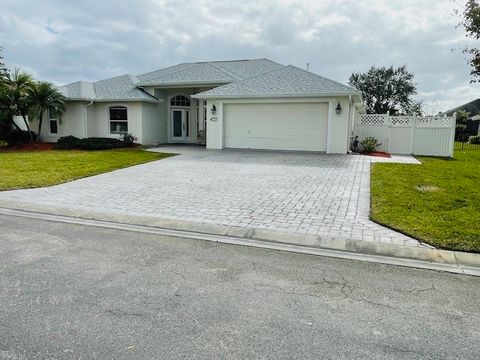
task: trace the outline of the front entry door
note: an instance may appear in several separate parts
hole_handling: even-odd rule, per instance
[[[177,141],[185,141],[187,134],[187,109],[171,109],[172,133],[172,140]]]

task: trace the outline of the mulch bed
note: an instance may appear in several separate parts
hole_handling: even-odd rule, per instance
[[[374,156],[378,157],[391,158],[391,155],[389,153],[383,152],[371,152],[369,153],[363,153],[363,155]]]
[[[17,152],[22,151],[20,152],[43,151],[52,150],[54,146],[54,143],[38,142],[32,142],[32,143],[13,146],[0,148],[0,152],[8,152],[12,151]]]

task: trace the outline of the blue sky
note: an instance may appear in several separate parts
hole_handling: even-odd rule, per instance
[[[345,83],[352,71],[366,71],[370,66],[397,65],[405,64],[415,73],[419,91],[418,98],[424,101],[428,112],[444,110],[480,97],[479,85],[470,84],[469,70],[461,50],[467,43],[462,30],[455,27],[459,20],[453,10],[461,6],[451,0],[356,1],[248,0],[237,1],[221,0],[173,1],[165,0],[83,1],[37,0],[2,0],[0,19],[0,44],[4,49],[7,65],[19,67],[34,74],[37,78],[60,84],[81,80],[98,80],[126,73],[138,74],[182,62],[266,57],[284,64],[291,64],[304,68],[309,61],[311,71]]]

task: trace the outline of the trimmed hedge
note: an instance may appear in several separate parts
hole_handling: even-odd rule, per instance
[[[121,140],[112,138],[93,137],[80,139],[74,136],[66,136],[58,139],[54,149],[67,150],[75,149],[90,150],[104,150],[124,147],[129,146]]]

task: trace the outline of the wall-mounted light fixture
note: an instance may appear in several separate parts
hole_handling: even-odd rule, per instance
[[[211,112],[211,114],[215,115],[216,113],[216,106],[214,105],[212,105]]]
[[[340,103],[338,102],[336,109],[336,114],[339,115],[341,113],[342,109]]]

